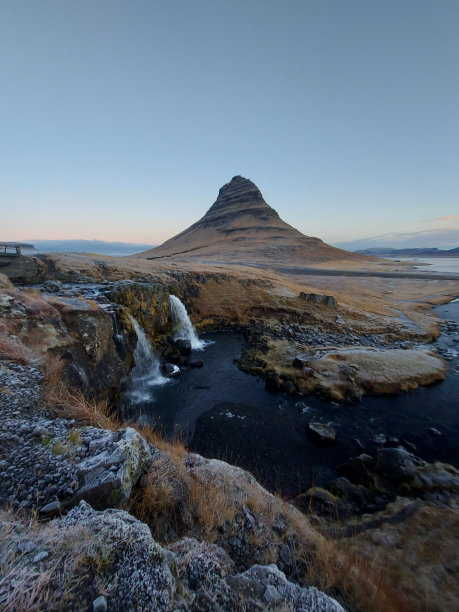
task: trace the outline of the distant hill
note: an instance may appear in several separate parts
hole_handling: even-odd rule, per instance
[[[370,249],[383,249],[387,250],[400,249],[429,249],[448,250],[456,248],[459,243],[459,228],[453,228],[442,227],[438,228],[432,228],[416,232],[397,232],[355,239],[348,241],[335,243],[334,246],[355,252],[366,251]]]
[[[382,247],[380,248],[372,248],[355,251],[356,253],[381,257],[398,257],[396,256],[405,257],[459,257],[459,247],[452,249],[445,250],[436,248],[407,248],[403,249],[387,248]]]
[[[266,203],[258,187],[251,181],[240,176],[236,176],[221,188],[216,201],[201,219],[182,232],[156,248],[140,253],[137,257],[152,259],[174,258],[189,261],[229,261],[233,263],[267,263],[304,265],[331,260],[366,260],[362,256],[330,246],[318,238],[306,236],[282,220],[277,212]]]

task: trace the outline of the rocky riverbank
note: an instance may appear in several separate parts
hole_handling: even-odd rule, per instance
[[[142,609],[167,610],[254,609],[279,609],[343,610],[338,603],[315,589],[289,582],[278,566],[286,558],[289,573],[294,562],[293,552],[269,526],[261,523],[243,504],[253,494],[272,508],[276,503],[249,474],[220,462],[210,462],[196,455],[186,457],[187,469],[201,485],[219,483],[224,496],[225,481],[239,482],[239,489],[233,485],[231,503],[243,518],[239,529],[234,522],[219,534],[221,544],[232,549],[232,556],[218,545],[188,537],[177,540],[167,548],[155,542],[148,527],[125,511],[111,509],[128,506],[134,489],[136,497],[146,495],[148,479],[153,478],[155,488],[167,486],[168,473],[163,468],[172,461],[168,453],[151,444],[131,428],[109,431],[54,416],[43,402],[41,393],[42,375],[36,367],[0,361],[1,412],[0,491],[2,507],[23,510],[21,515],[4,512],[0,522],[0,538],[2,545],[0,600],[3,609],[35,609],[118,610]],[[56,515],[63,517],[32,526],[26,513],[34,509],[42,520]],[[252,563],[270,551],[278,565]],[[305,524],[312,547],[321,539]],[[245,538],[246,532],[259,535],[250,545]],[[287,520],[277,530],[283,533],[289,529]],[[194,532],[191,523],[187,531]]]

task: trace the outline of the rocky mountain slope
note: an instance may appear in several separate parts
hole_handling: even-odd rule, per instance
[[[221,188],[216,201],[202,218],[184,231],[159,246],[136,256],[153,260],[163,260],[171,257],[182,260],[227,261],[250,263],[305,264],[337,260],[364,261],[368,258],[332,247],[318,238],[306,236],[282,220],[276,211],[266,203],[260,191],[253,182],[240,176],[236,176]]]

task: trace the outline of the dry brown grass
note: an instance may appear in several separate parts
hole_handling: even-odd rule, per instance
[[[66,610],[75,609],[75,603],[79,603],[78,610],[82,607],[83,595],[88,593],[87,587],[94,577],[99,580],[96,559],[88,557],[91,541],[87,533],[77,526],[66,530],[65,534],[51,523],[44,526],[39,524],[35,517],[3,509],[0,513],[0,609],[5,612],[30,612],[44,610]],[[17,547],[19,541],[33,542],[37,547],[30,554],[31,559],[38,552],[45,550],[50,552],[46,562],[46,569],[23,558],[27,553],[21,554]]]
[[[32,356],[31,350],[26,346],[23,343],[18,337],[10,333],[9,329],[5,323],[1,321],[0,326],[0,359],[12,361],[24,365],[28,364]]]
[[[352,540],[337,542],[330,539],[324,539],[318,546],[315,552],[313,561],[308,568],[308,582],[337,598],[347,609],[365,612],[413,612],[424,609],[418,602],[414,604],[402,593],[397,589],[388,576],[385,567],[375,563],[370,559],[357,555],[351,545]]]
[[[313,527],[306,516],[289,503],[276,496],[269,498],[264,494],[260,494],[260,490],[254,489],[246,502],[247,507],[270,528],[275,518],[281,515],[287,527],[282,539],[286,541],[295,541],[293,555],[307,561],[307,569],[303,578],[304,583],[312,585],[338,599],[346,609],[362,612],[412,612],[423,609],[408,598],[396,588],[387,571],[387,566],[356,552],[352,538],[337,541],[322,535],[318,530]]]
[[[181,535],[190,535],[201,537],[207,541],[214,541],[217,536],[217,530],[225,520],[233,520],[235,513],[235,509],[229,500],[225,491],[211,483],[202,483],[187,470],[186,463],[188,451],[180,440],[166,441],[152,427],[136,428],[142,436],[161,451],[161,456],[154,463],[145,479],[144,486],[131,498],[130,510],[137,518],[149,524],[154,536],[162,542],[167,542]],[[125,423],[123,425],[135,426],[135,424]]]
[[[269,529],[278,515],[283,515],[286,524],[285,541],[295,538],[295,557],[305,559],[309,565],[304,577],[305,583],[313,585],[335,597],[350,610],[377,612],[402,612],[415,610],[409,600],[395,589],[384,568],[359,555],[344,541],[337,542],[322,535],[312,527],[306,516],[281,498],[270,495],[258,486],[252,486],[244,503]],[[151,428],[140,430],[143,436],[162,450],[162,454],[148,474],[144,488],[140,489],[131,501],[130,511],[139,519],[149,524],[155,538],[164,543],[185,535],[199,538],[212,543],[218,538],[219,529],[226,520],[232,521],[242,504],[236,504],[225,487],[196,479],[186,468],[187,449],[178,440],[171,443],[164,440]],[[253,543],[266,551],[266,563],[276,562],[277,555],[275,542],[262,541]]]
[[[55,414],[63,418],[73,418],[87,425],[92,425],[112,431],[118,429],[120,425],[117,419],[110,411],[107,401],[96,400],[89,398],[80,390],[66,385],[63,377],[64,365],[63,358],[48,352],[43,359],[42,365],[44,378],[42,392],[43,399]]]
[[[42,296],[38,289],[29,289],[23,290],[15,288],[6,291],[7,294],[12,296],[16,301],[24,306],[28,316],[53,317],[58,316],[58,312],[50,302]]]

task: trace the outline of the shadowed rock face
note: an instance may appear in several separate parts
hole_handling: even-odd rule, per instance
[[[302,264],[330,260],[359,258],[359,256],[332,247],[324,243],[319,239],[306,236],[282,220],[276,211],[267,204],[257,186],[251,181],[241,176],[235,176],[220,189],[216,201],[202,218],[181,233],[167,241],[161,246],[137,255],[150,259],[175,258],[181,260],[229,261],[239,263],[295,263]]]
[[[272,217],[279,219],[279,214],[265,202],[260,191],[253,182],[240,176],[235,176],[231,181],[223,186],[219,191],[217,199],[201,221],[216,220],[227,217],[229,213],[234,217],[245,214],[269,218]]]
[[[251,229],[279,231],[278,223],[285,225],[287,229],[296,231],[281,220],[277,212],[266,203],[258,187],[251,181],[241,176],[235,176],[219,190],[218,198],[204,216],[197,222],[176,237],[184,236],[194,229],[203,228],[217,228],[225,234],[231,234],[238,231],[247,231]]]

